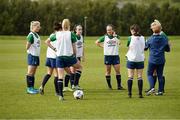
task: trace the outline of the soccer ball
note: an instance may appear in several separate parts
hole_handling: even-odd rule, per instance
[[[82,90],[77,90],[75,91],[74,91],[73,95],[75,99],[83,99],[84,94]]]

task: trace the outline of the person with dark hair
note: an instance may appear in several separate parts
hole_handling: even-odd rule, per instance
[[[106,26],[106,31],[107,33],[103,36],[101,37],[95,42],[97,46],[98,46],[104,49],[104,63],[106,67],[106,75],[105,75],[107,83],[109,89],[112,89],[111,80],[111,67],[113,66],[116,73],[117,87],[118,90],[124,90],[124,89],[121,84],[121,80],[120,67],[119,48],[120,43],[119,41],[120,37],[115,33],[114,28],[112,24],[110,24]]]
[[[137,77],[138,83],[139,94],[139,98],[143,98],[142,92],[143,86],[143,82],[142,75],[144,67],[144,59],[145,59],[144,55],[145,41],[144,37],[140,34],[140,27],[136,24],[135,24],[130,27],[131,36],[128,39],[127,48],[128,46],[128,51],[126,55],[127,59],[128,78],[127,84],[128,88],[128,95],[130,99],[132,96],[132,88],[134,76],[135,70],[136,70]]]
[[[58,93],[59,100],[62,101],[64,100],[63,87],[64,71],[68,70],[70,66],[72,66],[76,69],[82,70],[82,67],[77,59],[75,55],[76,55],[76,49],[75,45],[76,39],[74,35],[70,30],[70,23],[69,19],[64,19],[62,23],[62,31],[57,32],[56,34],[56,38],[55,39],[51,37],[50,40],[47,41],[48,46],[52,48],[50,49],[55,49],[56,51],[56,56],[57,54],[56,61],[56,65],[58,73],[58,79],[57,83]],[[53,47],[51,44],[52,41],[56,41],[56,47]]]
[[[46,84],[50,78],[54,71],[54,82],[56,95],[58,93],[57,86],[57,82],[58,78],[56,66],[56,52],[55,54],[56,49],[52,49],[49,46],[47,49],[46,60],[46,64],[45,64],[47,67],[47,73],[44,77],[40,87],[39,90],[41,95],[45,94],[44,93],[44,89]],[[56,22],[54,24],[53,30],[54,28],[54,31],[50,36],[45,42],[46,44],[47,40],[49,40],[51,37],[55,37],[56,32],[61,31],[62,29],[62,25],[60,23]],[[55,42],[51,42],[51,45],[55,48],[57,47],[55,47],[56,43]]]

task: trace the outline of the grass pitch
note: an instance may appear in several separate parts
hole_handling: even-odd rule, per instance
[[[0,119],[36,119],[62,119],[60,118],[67,119],[139,119],[137,118],[146,119],[180,119],[180,82],[179,77],[180,71],[179,67],[180,67],[179,61],[180,57],[179,52],[180,50],[180,46],[179,42],[180,36],[174,36],[170,37],[172,48],[171,53],[166,53],[166,63],[164,73],[166,77],[166,87],[164,96],[148,96],[143,99],[138,99],[137,82],[136,78],[133,84],[133,96],[131,100],[127,96],[127,90],[121,91],[116,90],[116,86],[115,71],[112,72],[112,82],[114,90],[108,90],[106,86],[105,75],[104,77],[105,69],[103,62],[103,50],[95,46],[94,42],[99,37],[87,37],[85,43],[85,52],[86,60],[83,64],[83,73],[80,82],[81,88],[83,86],[85,95],[83,100],[75,100],[73,97],[72,92],[65,92],[65,102],[60,102],[54,93],[53,76],[48,82],[45,88],[45,95],[30,95],[26,94],[26,86],[25,77],[27,70],[26,58],[27,56],[25,48],[26,38],[25,36],[0,36]],[[46,55],[46,46],[43,41],[48,37],[47,36],[41,37],[42,43],[40,65],[37,71],[35,85],[38,89],[44,76],[46,73],[45,61]],[[121,64],[122,84],[126,89],[127,73],[125,55],[127,51],[126,45],[127,37],[121,37],[121,43],[120,52]],[[146,57],[144,75],[144,90],[148,88],[148,84],[146,74],[148,57]],[[148,56],[148,52],[146,52],[146,56]]]

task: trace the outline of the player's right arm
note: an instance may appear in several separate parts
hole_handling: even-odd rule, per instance
[[[29,34],[27,37],[26,49],[28,50],[30,48],[31,44],[35,43],[34,42],[34,39],[32,34]]]
[[[100,37],[98,40],[96,40],[95,44],[100,47],[103,48],[104,47],[102,43],[104,42],[105,36]]]
[[[76,44],[75,44],[77,40],[76,39],[76,35],[73,33],[71,33],[71,39],[73,51],[73,54],[76,55]]]
[[[50,36],[45,42],[45,44],[56,52],[57,51],[56,48],[51,45],[51,41],[55,41],[56,39],[55,33],[54,35]]]

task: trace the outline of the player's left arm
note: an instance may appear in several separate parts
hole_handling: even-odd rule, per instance
[[[31,43],[27,41],[26,46],[27,51],[30,47],[31,45]]]
[[[57,51],[56,48],[52,46],[50,42],[51,42],[51,39],[49,37],[45,42],[46,45],[56,52]]]
[[[167,45],[165,46],[165,50],[166,52],[170,52],[171,46],[171,44],[167,35],[166,35],[163,31],[161,35],[164,36],[167,41]]]
[[[162,32],[161,34],[164,38],[165,40],[166,38],[166,42],[167,42],[165,47],[165,51],[168,52],[170,52],[171,48],[171,44],[167,35],[165,34],[167,33]]]
[[[76,37],[74,33],[71,33],[71,39],[73,51],[73,54],[76,55],[76,43],[75,45],[76,41]]]
[[[170,52],[171,46],[170,42],[167,40],[167,45],[166,43],[165,50],[166,52]]]

